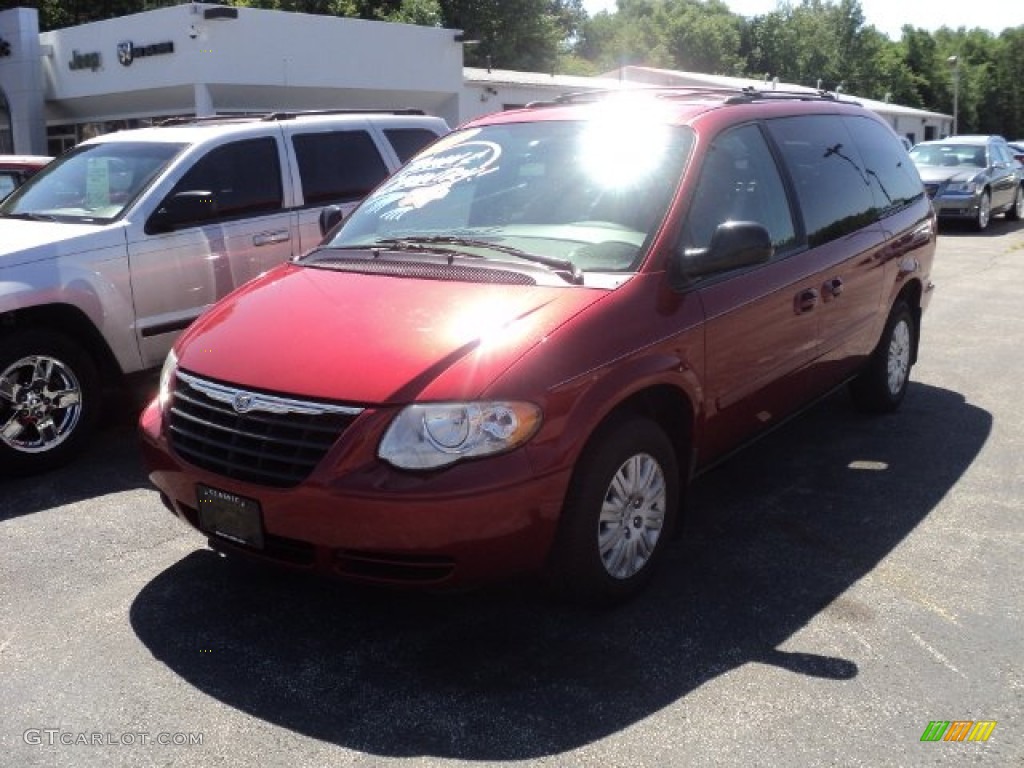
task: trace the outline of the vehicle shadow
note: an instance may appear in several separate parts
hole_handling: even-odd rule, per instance
[[[140,459],[136,424],[144,402],[155,392],[154,383],[140,379],[119,391],[105,409],[102,424],[87,449],[68,465],[33,476],[8,478],[0,477],[0,522],[25,515],[95,497],[150,486]]]
[[[377,756],[430,756],[471,760],[523,760],[561,753],[613,734],[679,700],[722,673],[748,663],[770,664],[797,674],[838,681],[858,675],[858,660],[780,650],[783,643],[827,607],[839,621],[868,624],[885,619],[842,593],[871,570],[928,515],[971,464],[991,432],[992,416],[945,389],[914,384],[899,415],[872,419],[855,414],[843,395],[835,395],[698,481],[691,495],[692,518],[651,587],[634,601],[607,612],[587,611],[556,603],[531,588],[511,587],[459,594],[424,595],[345,587],[231,562],[206,551],[193,553],[154,578],[135,598],[129,615],[134,631],[153,656],[197,689],[244,713],[316,738]]]

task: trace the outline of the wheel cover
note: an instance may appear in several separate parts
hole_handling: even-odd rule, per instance
[[[1024,218],[1024,190],[1020,187],[1018,187],[1016,193],[1014,206],[1016,215],[1018,219]]]
[[[987,227],[990,217],[990,200],[988,195],[984,194],[981,199],[977,218],[979,228],[983,228]]]
[[[891,335],[887,360],[887,378],[890,395],[896,396],[901,392],[907,380],[909,372],[911,355],[911,333],[909,324],[905,319],[901,319],[894,327]]]
[[[663,469],[653,456],[640,452],[626,460],[616,472],[605,494],[598,525],[598,543],[601,560],[608,574],[617,579],[628,579],[642,570],[650,560],[663,530],[667,503],[667,487]]]
[[[10,448],[23,453],[41,453],[52,450],[68,439],[79,422],[82,412],[82,395],[80,383],[70,368],[58,359],[43,355],[31,355],[16,361],[0,373],[0,442]]]

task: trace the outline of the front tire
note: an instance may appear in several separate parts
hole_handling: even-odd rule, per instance
[[[985,230],[988,226],[991,218],[991,200],[989,191],[984,191],[979,202],[979,208],[975,218],[974,225],[976,230],[980,232]]]
[[[907,390],[916,347],[917,325],[910,307],[902,300],[898,300],[891,310],[878,345],[869,360],[864,370],[851,382],[850,389],[855,405],[861,410],[871,413],[886,413],[896,410],[902,402]]]
[[[552,560],[552,573],[561,592],[575,602],[592,605],[610,605],[633,595],[647,583],[661,558],[670,538],[676,515],[680,484],[677,458],[671,440],[656,423],[646,418],[634,417],[610,423],[596,433],[579,459],[566,501]]]
[[[46,330],[14,331],[0,338],[0,475],[25,475],[45,471],[64,464],[83,448],[93,432],[99,416],[100,392],[98,372],[92,358],[73,341],[61,334]]]

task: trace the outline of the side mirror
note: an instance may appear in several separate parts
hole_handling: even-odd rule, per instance
[[[695,280],[710,275],[767,262],[772,257],[774,250],[769,232],[761,223],[750,221],[726,221],[717,227],[707,248],[688,249],[674,255],[672,262],[672,279],[674,287],[683,288],[690,286]]]
[[[321,210],[319,217],[319,227],[321,236],[325,238],[343,221],[344,215],[342,208],[337,205],[329,205]]]
[[[146,234],[156,234],[170,232],[207,221],[214,217],[216,208],[211,190],[189,190],[180,192],[164,200],[146,223]]]

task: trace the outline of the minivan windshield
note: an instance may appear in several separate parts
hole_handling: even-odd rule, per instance
[[[694,137],[690,128],[619,117],[613,120],[543,121],[498,124],[454,132],[428,148],[363,202],[329,242],[306,257],[313,261],[326,256],[328,249],[380,247],[411,250],[436,248],[445,252],[507,261],[522,258],[558,269],[576,272],[629,272],[638,269],[650,241],[665,216],[690,153]]]
[[[50,221],[93,223],[102,224],[116,219],[141,192],[186,145],[181,143],[153,142],[116,142],[80,145],[52,162],[0,204],[0,217]]]

